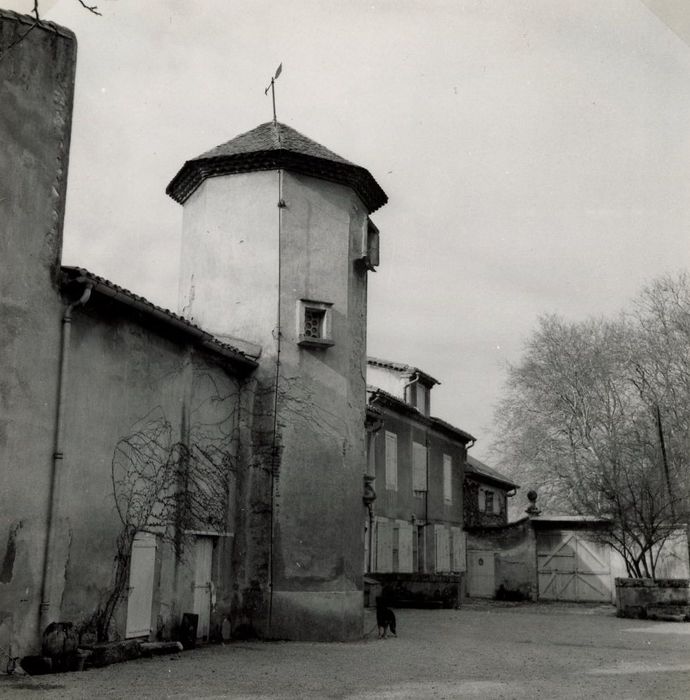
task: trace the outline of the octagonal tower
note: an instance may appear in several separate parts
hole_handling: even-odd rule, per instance
[[[368,215],[387,202],[387,197],[367,170],[351,163],[282,123],[268,122],[184,164],[167,189],[169,195],[184,206],[179,312],[215,335],[259,357],[259,367],[247,399],[247,462],[237,480],[233,558],[237,619],[245,619],[252,608],[251,623],[259,633],[270,638],[340,640],[362,636],[363,476],[365,461],[365,401],[367,274],[378,262],[378,232]]]

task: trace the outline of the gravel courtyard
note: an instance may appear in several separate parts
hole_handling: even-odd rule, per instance
[[[229,698],[326,698],[378,699],[419,698],[657,698],[665,700],[690,697],[690,624],[616,619],[612,606],[587,607],[560,605],[497,604],[472,603],[457,611],[427,610],[397,610],[399,637],[379,641],[374,633],[362,642],[343,644],[299,643],[237,643],[126,663],[83,673],[29,677],[0,677],[0,698],[180,698],[224,699]],[[374,613],[367,613],[367,630],[375,626]]]

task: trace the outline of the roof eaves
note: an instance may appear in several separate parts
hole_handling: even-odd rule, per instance
[[[416,375],[431,386],[441,384],[441,382],[419,368],[406,364],[387,360],[382,358],[368,357],[367,362],[368,364],[410,375]]]
[[[308,154],[294,152],[284,148],[279,149],[206,157],[186,161],[180,170],[166,188],[166,194],[182,205],[201,184],[205,179],[218,176],[283,168],[292,171],[349,186],[356,192],[370,213],[387,203],[388,197],[372,176],[365,168],[345,162],[334,161]]]
[[[63,286],[76,282],[92,284],[94,292],[134,309],[192,337],[203,347],[213,353],[242,366],[249,371],[259,365],[255,360],[236,348],[219,340],[193,323],[169,310],[154,304],[145,298],[122,287],[81,267],[62,266],[63,278]]]
[[[434,417],[430,417],[431,424],[437,429],[451,433],[460,438],[467,443],[476,441],[475,437],[463,430],[439,418]]]
[[[493,483],[504,485],[512,489],[518,489],[520,486],[498,472],[489,467],[470,455],[467,456],[465,470],[466,474],[485,481],[490,481]]]

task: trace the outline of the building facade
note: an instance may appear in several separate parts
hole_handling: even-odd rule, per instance
[[[179,313],[169,311],[83,268],[60,268],[60,258],[76,52],[72,33],[41,21],[3,61],[2,167],[0,295],[2,410],[0,417],[0,645],[16,656],[36,651],[48,622],[71,622],[84,638],[173,637],[184,613],[197,614],[200,638],[218,636],[223,628],[268,638],[346,640],[362,635],[363,473],[365,463],[367,273],[378,263],[378,231],[368,216],[387,200],[372,175],[285,125],[271,121],[183,164],[166,192],[184,207]],[[4,11],[0,15],[0,41],[7,47],[35,21]]]
[[[465,568],[465,536],[463,526],[463,473],[467,450],[474,440],[471,435],[431,415],[431,390],[438,381],[417,368],[369,357],[368,366],[368,441],[368,477],[375,488],[376,495],[365,523],[365,570],[371,579],[380,583],[389,599],[398,604],[457,604],[460,596]]]
[[[467,527],[489,527],[506,525],[508,521],[508,499],[515,494],[519,486],[498,472],[472,456],[468,455],[465,467],[464,482],[464,522]]]

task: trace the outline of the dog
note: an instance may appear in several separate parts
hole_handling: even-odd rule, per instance
[[[396,618],[394,613],[391,609],[386,607],[384,602],[381,597],[377,597],[376,602],[376,616],[378,628],[379,638],[386,638],[387,631],[389,630],[393,636],[397,637],[396,628]]]

